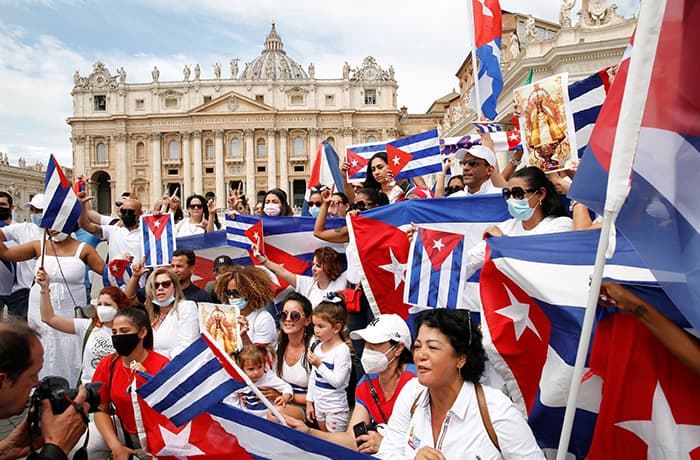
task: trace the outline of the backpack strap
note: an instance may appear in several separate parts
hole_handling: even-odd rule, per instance
[[[490,418],[486,401],[482,385],[479,382],[474,385],[476,393],[479,409],[483,424],[490,439],[493,444],[500,453],[502,453],[499,444],[496,432]]]
[[[81,357],[84,356],[85,351],[86,347],[89,337],[93,330],[95,326],[95,323],[93,319],[88,327],[84,336],[82,346],[82,350]],[[80,386],[82,379],[82,374],[83,372],[82,367],[78,377],[77,386]]]

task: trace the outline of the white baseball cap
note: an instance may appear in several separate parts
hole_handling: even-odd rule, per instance
[[[476,145],[468,149],[462,148],[458,149],[455,153],[455,157],[459,160],[463,160],[468,153],[475,157],[485,160],[490,166],[496,166],[496,157],[493,151],[487,147],[480,145]]]
[[[22,207],[25,208],[29,208],[30,206],[40,210],[43,210],[45,205],[45,195],[41,193],[40,193],[33,196],[30,202],[24,203]]]
[[[411,334],[407,324],[398,314],[382,314],[374,319],[366,328],[350,332],[351,339],[355,340],[362,339],[369,343],[376,344],[391,341],[400,342],[404,344],[406,348],[410,349],[412,342]]]

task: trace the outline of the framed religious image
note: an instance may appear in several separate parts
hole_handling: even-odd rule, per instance
[[[520,111],[520,126],[522,143],[526,158],[524,158],[528,166],[536,166],[547,172],[555,172],[569,168],[576,157],[572,152],[577,152],[573,115],[568,94],[568,74],[564,73],[547,78],[514,90],[514,97]]]
[[[210,303],[198,303],[199,307],[199,316],[200,332],[207,332],[226,354],[230,354],[240,348],[241,343],[238,319],[239,311],[235,306]]]

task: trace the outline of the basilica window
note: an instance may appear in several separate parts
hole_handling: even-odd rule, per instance
[[[329,94],[325,96],[325,105],[330,106],[336,105],[335,104],[335,96],[331,94]]]
[[[107,156],[106,147],[104,143],[101,142],[96,145],[96,151],[95,149],[96,154],[95,158],[96,162],[106,162],[107,160]]]
[[[364,103],[367,105],[376,105],[377,101],[377,94],[375,89],[366,89],[364,93]]]
[[[262,138],[257,140],[257,157],[260,158],[264,158],[266,155],[265,141]]]
[[[290,98],[290,104],[293,105],[303,105],[304,103],[304,96],[302,95],[291,95]]]
[[[140,111],[146,110],[145,109],[145,103],[144,99],[136,99],[135,102],[135,110]]]
[[[205,158],[206,160],[210,160],[214,159],[214,148],[213,144],[211,140],[210,140],[206,142],[205,147]]]
[[[305,152],[304,151],[304,140],[301,136],[296,136],[293,140],[293,155],[296,156],[303,156]]]
[[[178,151],[180,150],[179,143],[177,140],[171,140],[168,144],[168,159],[171,160],[178,160],[180,152]]]
[[[178,106],[178,99],[175,97],[167,97],[164,102],[165,108],[177,108]]]
[[[260,103],[264,103],[264,95],[258,94],[259,95],[255,95],[255,101]]]
[[[136,160],[139,161],[144,161],[145,157],[145,146],[143,142],[138,142],[136,146]]]
[[[230,144],[230,151],[229,155],[232,157],[236,158],[240,158],[242,156],[241,147],[241,139],[237,137],[235,137],[231,139]]]
[[[373,135],[371,135],[367,137],[367,143],[372,143],[377,142],[377,138]]]
[[[212,101],[212,96],[203,96],[203,103],[206,104]]]
[[[94,111],[106,111],[106,95],[94,95],[93,98]]]

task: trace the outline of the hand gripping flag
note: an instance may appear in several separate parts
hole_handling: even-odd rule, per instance
[[[487,242],[490,253],[482,269],[480,277],[484,341],[489,360],[504,379],[510,397],[526,415],[540,446],[545,449],[557,449],[587,301],[589,278],[594,262],[600,231],[589,231],[515,237],[488,238]],[[602,380],[594,376],[583,381],[577,405],[569,451],[577,458],[585,457],[590,444],[600,403]],[[604,276],[639,284],[654,284],[654,278],[628,243],[620,237],[615,255],[606,266]]]
[[[46,201],[41,222],[39,227],[55,230],[69,234],[73,232],[76,226],[82,210],[82,207],[76,195],[56,159],[52,154],[47,169],[45,183],[45,191]]]
[[[480,62],[477,80],[481,102],[481,106],[477,112],[483,113],[488,119],[494,119],[498,116],[496,109],[498,98],[503,87],[503,80],[500,68],[502,24],[502,17],[501,10],[498,0],[470,0],[474,31],[476,54]],[[475,89],[474,88],[471,100],[476,102]]]
[[[490,132],[490,133],[499,131],[503,131],[502,130],[501,126],[495,123],[473,122],[475,123],[472,123],[478,131],[482,133],[486,132]]]
[[[491,133],[491,137],[494,143],[494,149],[496,152],[516,150],[521,150],[522,148],[519,131],[497,131]],[[460,148],[470,148],[474,145],[481,145],[481,136],[477,134],[460,137],[450,137],[440,139],[441,153],[454,153]]]
[[[128,282],[131,277],[132,273],[129,261],[125,259],[114,259],[104,266],[102,277],[103,286],[116,286],[121,288],[125,288]]]
[[[601,214],[609,197],[611,210],[620,206],[616,226],[635,247],[642,258],[654,272],[661,285],[697,331],[700,327],[700,210],[694,187],[700,167],[700,112],[697,102],[700,98],[700,87],[696,83],[700,67],[694,47],[700,37],[700,20],[695,2],[679,0],[668,0],[665,5],[652,2],[646,5],[663,8],[662,14],[653,16],[661,20],[657,43],[650,47],[631,44],[625,55],[600,113],[569,195]],[[634,117],[621,113],[622,100],[642,105],[641,121],[636,132],[633,126],[624,135],[617,135],[618,124]],[[612,155],[614,142],[630,138],[638,133],[636,147],[616,157]],[[630,67],[630,56],[642,64],[651,59],[650,72],[643,72],[633,80],[627,78]],[[643,77],[648,83],[647,91],[630,91],[625,89]],[[618,172],[608,181],[615,164]],[[631,176],[625,173],[631,164]]]
[[[174,228],[174,218],[172,213],[166,213],[158,216],[152,215],[140,217],[140,226],[142,234],[143,253],[146,259],[145,267],[154,267],[166,265],[170,265],[173,252],[177,249]]]
[[[469,248],[465,248],[465,235],[439,230],[434,230],[424,226],[420,226],[413,239],[408,257],[403,301],[408,304],[425,307],[460,308],[463,304],[463,295],[462,284],[468,282],[465,275],[466,267],[465,256]]]

